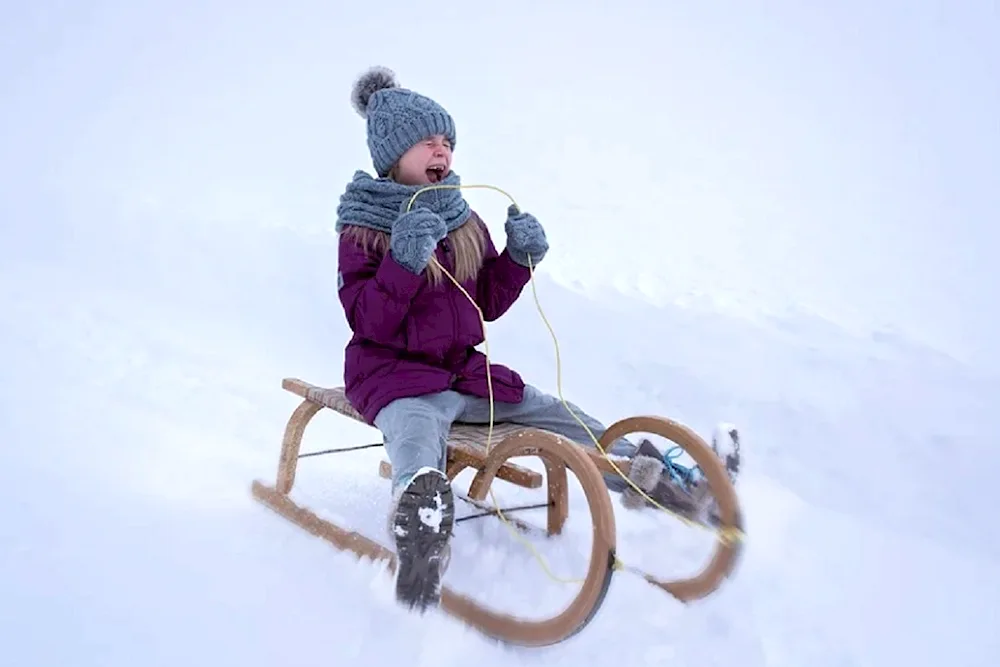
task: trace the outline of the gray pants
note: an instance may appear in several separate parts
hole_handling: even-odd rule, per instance
[[[375,425],[383,434],[386,451],[393,469],[392,485],[394,491],[406,484],[421,467],[432,467],[444,471],[446,466],[448,433],[454,421],[475,424],[488,424],[490,417],[489,400],[449,390],[417,397],[397,399],[383,408],[376,416]],[[516,404],[494,401],[494,423],[507,422],[550,430],[584,446],[594,441],[558,398],[527,385],[521,402]],[[595,437],[600,438],[607,428],[567,400],[573,412],[588,426]],[[637,446],[623,438],[613,443],[607,453],[630,457],[634,455]],[[611,490],[620,492],[627,484],[617,475],[604,475],[605,481]]]

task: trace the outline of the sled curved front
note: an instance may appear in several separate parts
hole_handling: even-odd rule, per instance
[[[549,534],[559,533],[566,518],[567,502],[567,470],[571,470],[579,480],[591,514],[594,533],[587,575],[574,599],[558,614],[548,619],[537,621],[494,612],[446,589],[442,597],[442,607],[448,612],[460,617],[489,635],[510,643],[527,646],[543,646],[558,643],[576,634],[590,622],[602,603],[610,585],[616,562],[616,529],[614,511],[601,473],[589,456],[575,444],[555,434],[535,429],[526,429],[509,435],[491,449],[486,463],[470,485],[469,495],[474,500],[483,501],[498,471],[510,458],[522,456],[538,456],[546,466],[549,499],[548,516]]]
[[[720,523],[715,530],[721,535],[711,559],[701,573],[693,577],[671,581],[664,581],[648,573],[642,575],[650,583],[666,591],[683,603],[706,597],[718,589],[734,570],[742,552],[743,519],[735,489],[724,468],[723,463],[707,443],[690,428],[671,419],[658,416],[635,416],[623,419],[611,425],[599,440],[602,449],[607,451],[616,440],[634,433],[652,433],[670,440],[685,450],[699,466],[719,507]],[[606,471],[614,471],[608,467]]]

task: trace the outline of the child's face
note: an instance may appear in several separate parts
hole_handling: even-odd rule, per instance
[[[448,139],[442,135],[436,135],[420,142],[411,147],[398,161],[395,180],[403,185],[425,185],[440,182],[449,173],[452,156],[451,145]]]

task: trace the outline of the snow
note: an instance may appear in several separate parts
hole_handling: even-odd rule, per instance
[[[387,2],[371,15],[317,2],[228,6],[218,2],[104,2],[29,3],[7,11],[0,33],[0,435],[0,643],[9,662],[21,665],[393,665],[577,665],[582,664],[795,666],[999,664],[995,614],[1000,598],[1000,496],[994,408],[1000,404],[1000,358],[996,349],[998,92],[995,8],[969,2],[941,14],[907,5],[773,3],[767,9],[641,3],[599,6],[517,2],[438,14]],[[643,412],[671,416],[707,436],[721,422],[740,428],[748,549],[735,577],[711,598],[683,607],[630,573],[618,573],[600,613],[582,635],[544,651],[501,648],[440,613],[419,618],[396,607],[383,568],[335,551],[251,500],[249,483],[274,476],[282,429],[297,399],[279,388],[283,376],[339,385],[348,331],[336,295],[333,208],[353,169],[369,165],[361,122],[348,103],[351,77],[372,63],[395,67],[402,81],[441,99],[457,118],[460,134],[455,166],[466,182],[497,184],[545,224],[553,248],[536,275],[539,301],[558,338],[565,396],[607,422]],[[535,545],[552,577],[501,522],[481,519],[460,523],[446,584],[500,609],[540,618],[566,601],[586,564],[590,531],[580,491],[572,488],[573,509],[564,537]],[[293,496],[326,517],[385,542],[389,484],[377,476],[380,449],[303,460]],[[630,565],[668,576],[694,572],[711,548],[711,536],[654,513],[626,512],[615,498],[621,557]],[[529,291],[505,318],[489,327],[490,353],[550,392],[556,389],[555,351]],[[375,430],[328,413],[318,416],[305,436],[307,450],[377,441]],[[468,192],[501,244],[506,200],[493,192]],[[411,56],[443,44],[459,55],[442,67]],[[502,504],[518,504],[532,494],[497,486]]]

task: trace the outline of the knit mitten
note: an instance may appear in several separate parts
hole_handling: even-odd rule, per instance
[[[507,243],[506,247],[512,259],[517,263],[523,266],[529,266],[528,256],[530,253],[531,265],[537,265],[543,258],[549,248],[544,229],[533,215],[519,211],[513,204],[508,207],[508,215],[505,226],[507,237]]]
[[[399,216],[393,223],[390,241],[390,251],[396,262],[418,276],[426,267],[438,244],[447,234],[447,228],[440,216],[426,208],[416,208]]]

